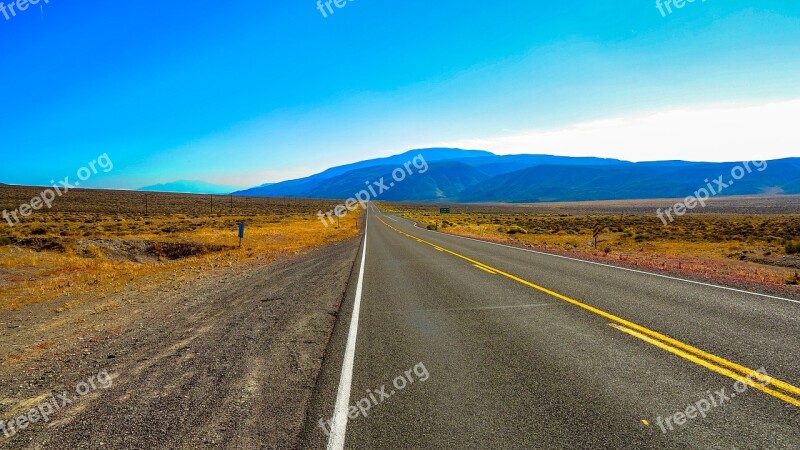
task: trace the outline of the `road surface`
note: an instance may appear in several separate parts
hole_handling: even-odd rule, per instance
[[[380,212],[373,204],[368,208],[366,234],[346,296],[324,363],[299,446],[303,448],[397,449],[402,448],[490,449],[613,448],[617,449],[742,448],[800,448],[800,303],[467,239],[417,228],[411,221]]]

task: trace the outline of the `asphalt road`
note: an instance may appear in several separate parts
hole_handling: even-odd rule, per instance
[[[497,449],[611,448],[620,449],[727,448],[800,448],[800,303],[476,241],[417,228],[412,222],[380,212],[370,205],[366,233],[353,276],[325,358],[299,446],[305,448],[393,449],[398,448]],[[771,379],[756,378],[753,372],[762,368]]]

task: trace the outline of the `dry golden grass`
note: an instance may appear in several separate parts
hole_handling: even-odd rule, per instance
[[[786,253],[793,248],[787,244],[800,237],[800,215],[783,213],[770,215],[708,214],[687,215],[666,226],[653,214],[549,213],[519,212],[522,207],[460,207],[453,210],[454,214],[439,215],[438,206],[384,205],[384,210],[392,210],[418,222],[420,226],[434,228],[444,232],[538,248],[559,253],[569,253],[618,261],[644,267],[697,273],[711,279],[737,279],[779,285],[792,284],[800,265],[800,257]],[[595,250],[592,236],[595,226],[601,230]]]
[[[265,212],[231,215],[217,214],[203,216],[201,210],[189,208],[186,214],[149,215],[113,212],[38,212],[12,228],[0,223],[0,309],[14,308],[64,297],[73,299],[58,305],[58,311],[75,306],[75,296],[103,299],[133,283],[147,287],[168,281],[180,275],[212,270],[222,266],[266,264],[283,255],[290,255],[357,235],[358,213],[352,213],[342,219],[340,228],[326,227],[316,218],[316,211],[328,211],[334,202],[251,199],[249,204]],[[138,196],[120,192],[117,203],[112,203],[114,191],[83,191],[82,196],[91,198],[93,194],[101,200],[96,203],[114,210],[134,209]],[[246,223],[246,237],[240,249],[237,222]],[[194,196],[168,195],[189,206]],[[163,250],[175,246],[168,259]]]

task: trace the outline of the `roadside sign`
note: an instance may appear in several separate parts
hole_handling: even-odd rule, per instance
[[[598,242],[597,239],[600,233],[602,232],[603,228],[600,224],[596,224],[593,228],[593,233],[594,247],[596,250]]]
[[[450,212],[450,208],[440,208],[440,214],[449,214]]]
[[[339,206],[334,209],[334,214],[337,218],[337,224],[336,229],[340,228],[340,219],[346,215],[346,211],[344,207]]]
[[[242,241],[244,237],[245,230],[245,226],[244,222],[239,222],[238,225],[239,231],[238,235],[240,240],[239,247],[243,246],[242,245]]]

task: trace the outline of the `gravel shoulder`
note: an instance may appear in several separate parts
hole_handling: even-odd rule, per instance
[[[75,401],[54,413],[46,423],[40,420],[7,439],[0,430],[0,448],[30,448],[109,449],[294,448],[357,254],[359,239],[350,239],[294,257],[286,257],[259,268],[231,267],[198,274],[190,279],[148,287],[145,294],[134,285],[109,298],[97,300],[56,315],[49,304],[0,314],[0,419],[8,422],[66,390]],[[79,396],[75,388],[106,371],[113,381]]]

